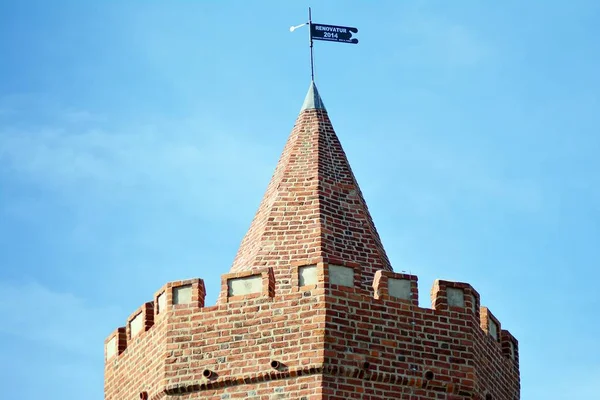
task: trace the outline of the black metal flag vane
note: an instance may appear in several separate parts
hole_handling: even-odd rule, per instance
[[[358,33],[358,29],[353,27],[349,27],[333,25],[318,24],[312,22],[311,9],[309,6],[308,14],[309,18],[308,22],[290,28],[290,32],[309,24],[310,57],[311,69],[311,80],[314,80],[314,66],[313,43],[314,40],[328,41],[333,42],[354,44],[358,44],[358,39],[353,38],[353,34]]]

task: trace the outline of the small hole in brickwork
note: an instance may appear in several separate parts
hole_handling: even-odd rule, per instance
[[[210,378],[213,374],[213,372],[207,369],[206,368],[203,372],[203,376],[206,378]]]
[[[141,392],[140,395],[140,399],[145,400],[149,399],[148,398],[148,393],[146,392]]]
[[[430,380],[432,380],[434,377],[434,375],[432,371],[427,371],[425,374],[425,379]]]
[[[363,368],[365,369],[369,369],[370,365],[371,364],[367,361],[366,360],[363,364]]]
[[[275,369],[279,369],[280,365],[281,365],[279,361],[274,360],[270,362],[270,364],[271,368]]]

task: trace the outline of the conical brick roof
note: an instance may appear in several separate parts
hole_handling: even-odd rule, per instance
[[[366,289],[370,288],[375,272],[380,269],[392,270],[388,259],[359,187],[315,85],[312,81],[307,96],[258,210],[242,242],[230,272],[237,272],[272,267],[279,282],[291,277],[292,266],[320,262],[353,264],[361,277],[361,285]]]

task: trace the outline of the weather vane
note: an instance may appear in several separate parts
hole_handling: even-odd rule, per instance
[[[359,39],[352,38],[352,34],[358,32],[358,28],[341,26],[318,24],[312,22],[311,9],[309,6],[308,15],[308,22],[295,26],[290,27],[290,32],[309,24],[310,59],[311,71],[311,80],[314,81],[314,65],[313,40],[319,40],[343,43],[357,44]]]

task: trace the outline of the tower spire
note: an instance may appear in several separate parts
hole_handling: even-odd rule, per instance
[[[314,82],[312,80],[310,86],[301,109],[301,111],[315,109],[320,109],[326,111],[325,106],[321,98]]]
[[[361,285],[368,289],[377,270],[392,270],[388,259],[357,182],[314,82],[311,82],[303,105],[262,201],[249,229],[242,242],[230,271],[235,272],[272,267],[278,281],[290,278],[294,265],[322,262],[352,265],[361,276]]]

